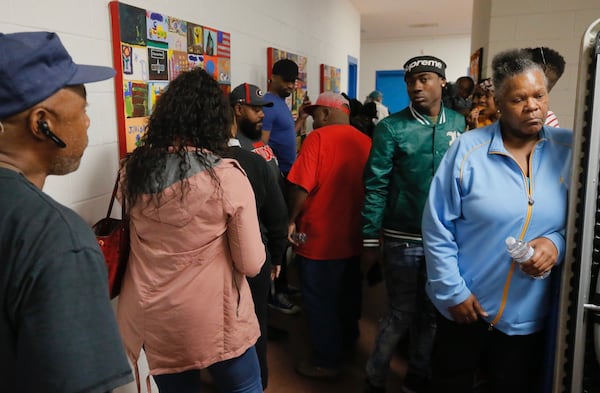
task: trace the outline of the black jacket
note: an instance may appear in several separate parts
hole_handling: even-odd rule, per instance
[[[262,239],[267,251],[267,262],[277,265],[281,263],[287,244],[287,234],[288,224],[287,209],[279,183],[265,159],[258,154],[245,150],[238,146],[233,146],[228,148],[227,156],[237,160],[246,173],[254,191]]]

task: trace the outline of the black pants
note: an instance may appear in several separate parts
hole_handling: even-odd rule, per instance
[[[458,324],[438,314],[436,338],[434,342],[432,361],[432,386],[431,393],[471,393],[473,389],[476,375],[484,375],[488,382],[488,388],[484,391],[492,393],[540,393],[543,361],[543,333],[539,332],[534,334],[509,336],[495,329],[489,330],[489,324],[483,320],[470,324]]]
[[[248,278],[248,281],[253,299],[254,303],[255,311],[259,324],[261,334],[256,343],[255,347],[259,362],[261,374],[262,389],[266,389],[268,382],[267,349],[268,308],[267,303],[270,290],[270,285],[271,263],[267,260],[258,275],[252,278]]]

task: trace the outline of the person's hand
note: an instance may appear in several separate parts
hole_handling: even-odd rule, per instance
[[[478,120],[481,111],[482,111],[483,107],[478,106],[471,109],[471,110],[467,116],[466,119],[467,125],[468,123],[469,128],[477,128]]]
[[[360,266],[364,277],[371,267],[375,264],[380,264],[382,256],[379,247],[364,247],[361,255],[361,259]]]
[[[544,237],[540,237],[529,241],[529,245],[534,248],[535,252],[530,260],[529,260],[519,265],[523,272],[534,277],[542,275],[553,268],[557,261],[558,255],[558,250],[552,241]]]
[[[271,268],[271,276],[270,274],[271,280],[273,280],[279,277],[281,270],[281,265],[272,265]]]
[[[308,95],[305,95],[302,103],[298,110],[298,116],[304,119],[308,117],[308,115],[309,114],[305,113],[304,109],[312,104]]]
[[[292,237],[292,234],[296,232],[296,224],[293,222],[288,224],[288,241],[295,246],[299,246],[299,243],[295,241]]]
[[[455,322],[463,324],[476,322],[479,318],[479,316],[486,317],[489,315],[482,307],[475,296],[472,293],[466,300],[459,304],[448,308],[448,310],[452,317]]]

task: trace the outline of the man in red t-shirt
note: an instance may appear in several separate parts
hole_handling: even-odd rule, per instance
[[[288,196],[288,207],[290,214],[289,239],[295,246],[297,264],[300,274],[301,289],[308,321],[313,354],[310,362],[297,364],[296,369],[301,375],[317,378],[332,378],[338,375],[342,348],[353,345],[358,337],[358,321],[360,317],[361,297],[361,278],[359,264],[359,257],[362,247],[361,222],[361,210],[364,192],[362,180],[371,145],[370,138],[349,125],[349,103],[341,94],[326,92],[320,95],[315,104],[304,108],[305,112],[313,117],[315,130],[305,139],[298,157],[291,169],[287,179],[291,184]],[[304,242],[299,242],[294,234],[305,234]]]

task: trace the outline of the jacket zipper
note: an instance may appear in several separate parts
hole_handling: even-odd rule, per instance
[[[524,238],[530,222],[534,203],[533,192],[533,174],[532,167],[533,157],[538,141],[533,148],[528,161],[529,181],[514,158],[510,155],[502,153],[491,153],[493,154],[504,155],[508,157],[516,163],[521,173],[524,185],[526,189],[528,202],[527,213],[525,223],[519,236],[520,241]],[[494,326],[500,319],[503,314],[506,304],[511,280],[517,263],[513,260],[505,282],[500,308],[495,318],[490,323],[488,328],[489,332],[493,330]]]

